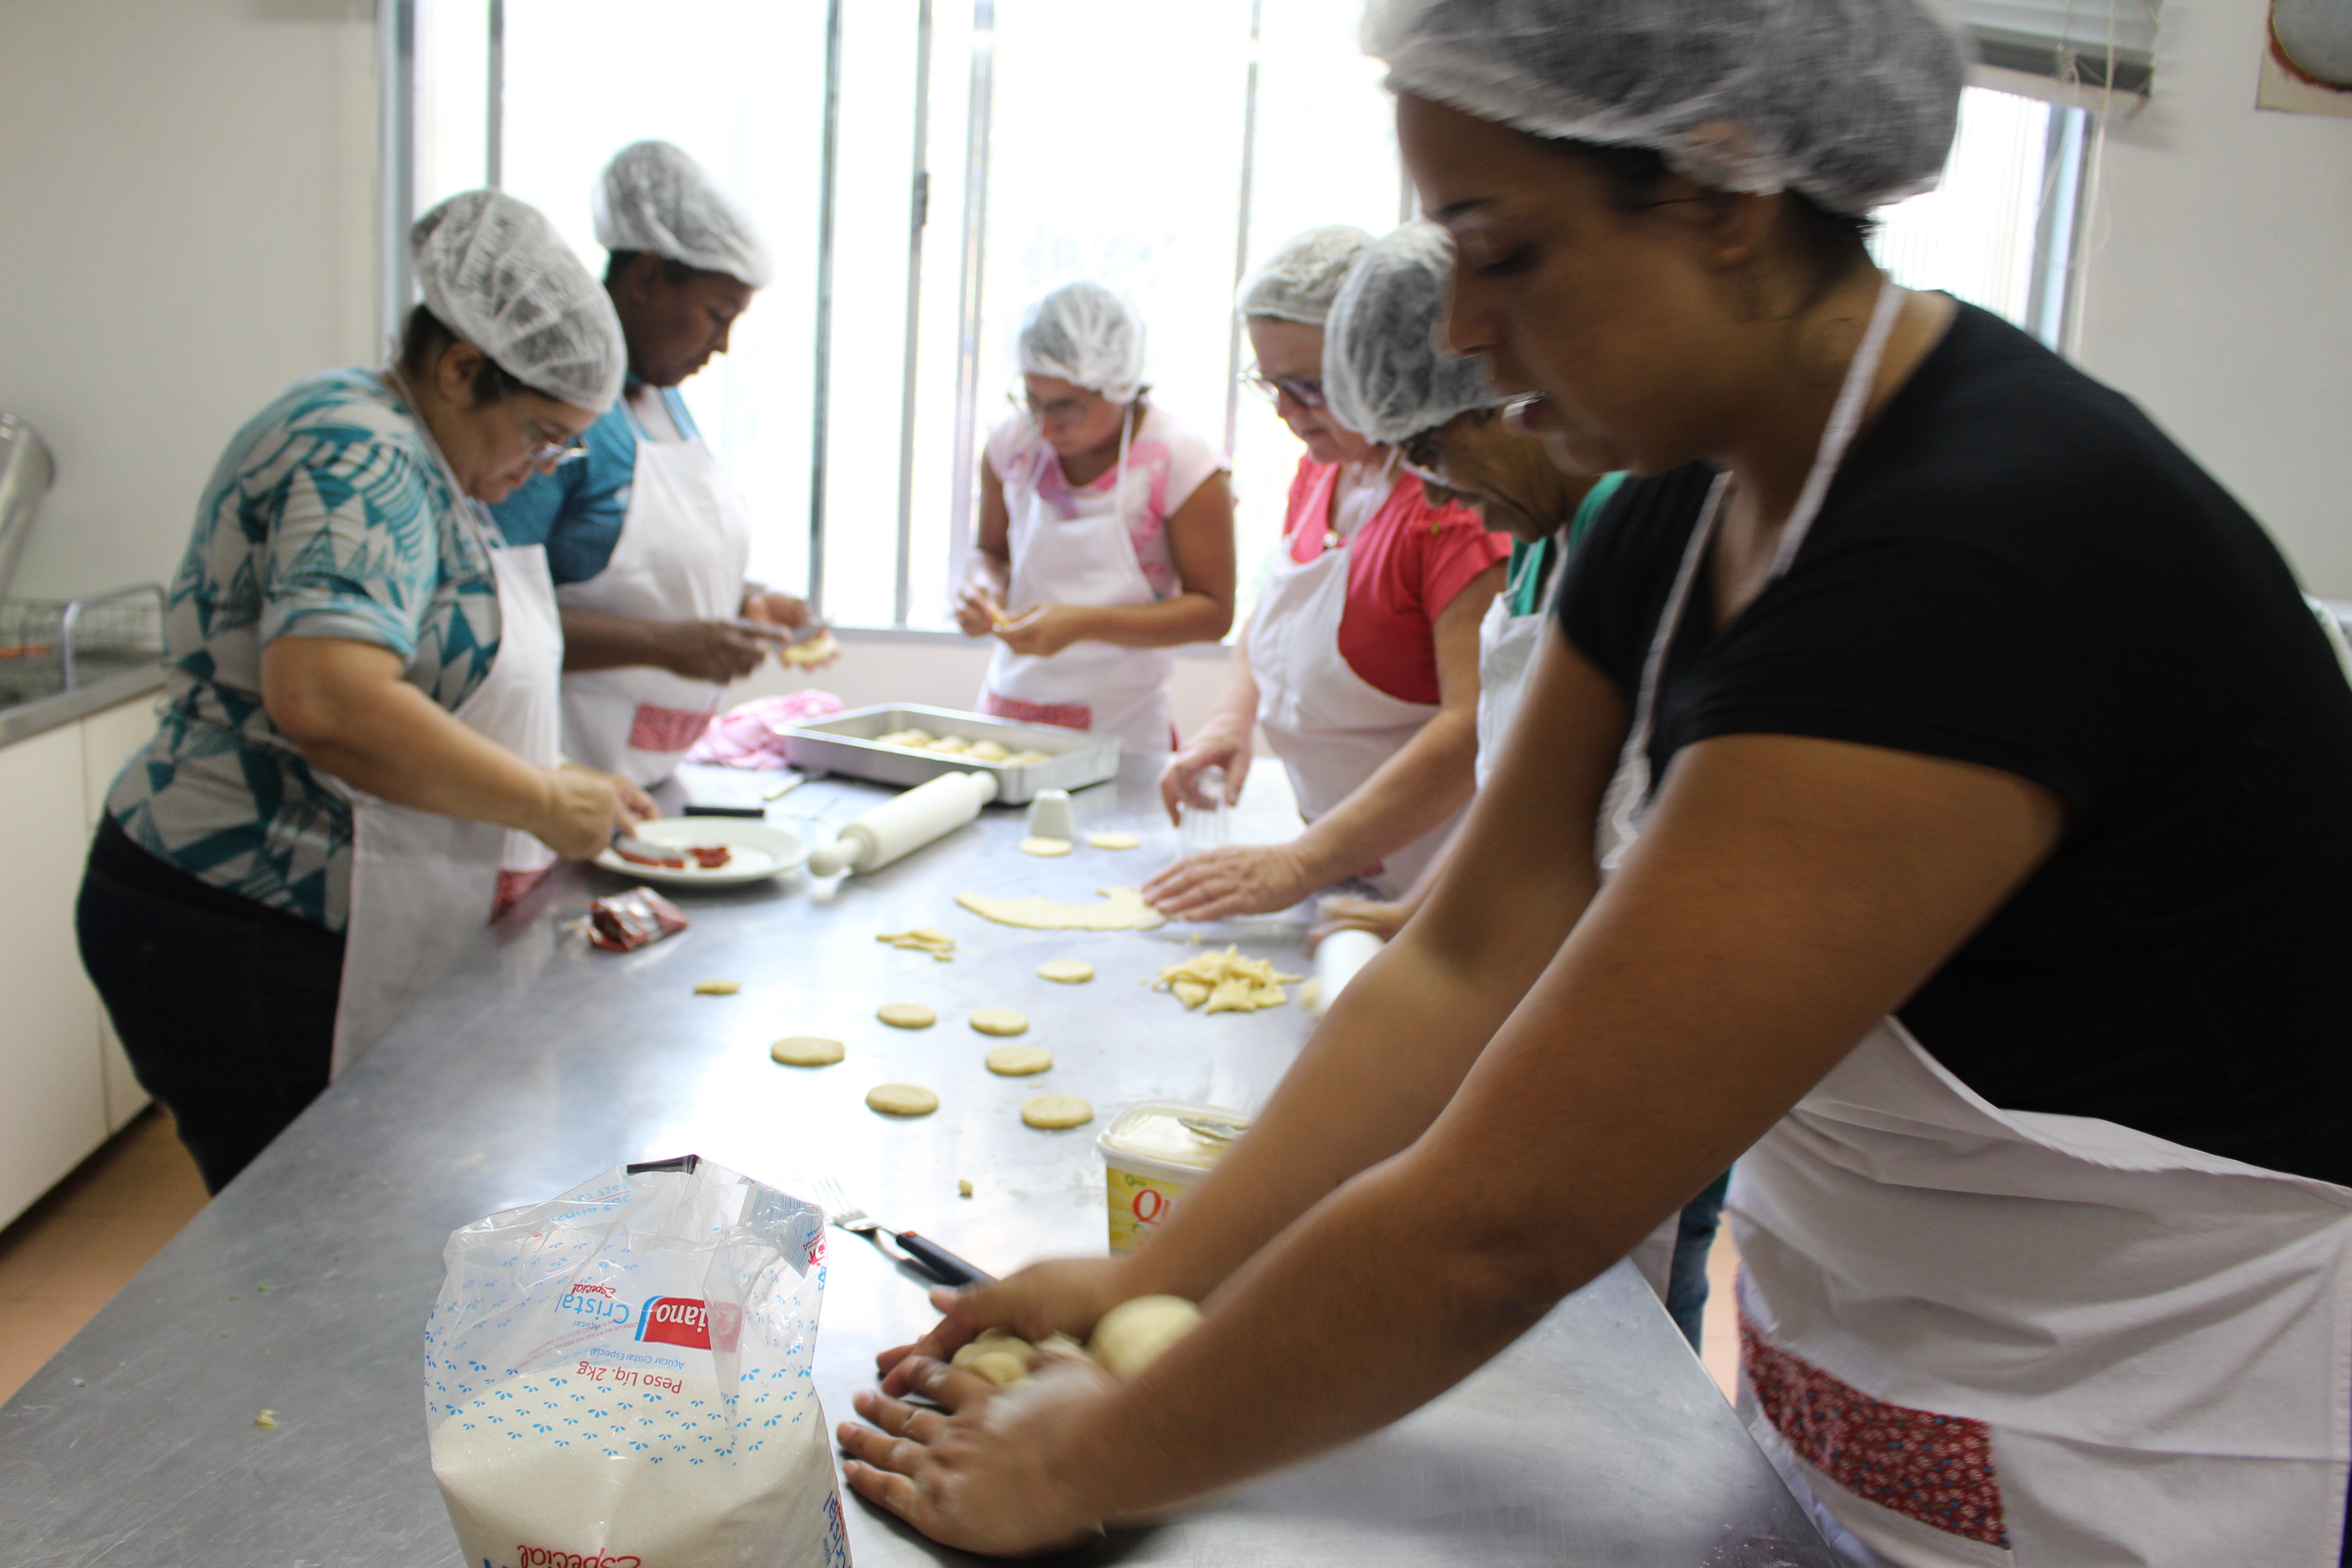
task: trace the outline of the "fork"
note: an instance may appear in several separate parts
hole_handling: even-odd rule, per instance
[[[896,1232],[869,1216],[862,1207],[852,1205],[839,1183],[830,1176],[816,1180],[814,1191],[830,1224],[869,1239],[877,1234],[889,1237],[925,1272],[945,1284],[958,1287],[979,1283],[993,1283],[995,1278],[915,1232]]]

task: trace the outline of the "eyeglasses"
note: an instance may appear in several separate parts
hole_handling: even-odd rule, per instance
[[[527,461],[534,468],[548,468],[561,465],[586,456],[586,429],[566,436],[551,437],[546,426],[534,420],[520,417],[518,422],[525,437],[536,444]],[[500,402],[512,407],[512,395],[501,395]]]
[[[559,466],[587,456],[585,430],[561,440],[550,440],[543,430],[533,428],[527,433],[541,444],[535,448],[529,460],[531,465],[549,467]]]
[[[1271,402],[1277,403],[1285,394],[1307,409],[1322,409],[1328,405],[1320,378],[1297,377],[1268,378],[1254,371],[1241,374],[1237,380]]]
[[[1090,393],[1085,398],[1066,398],[1040,401],[1022,392],[1007,391],[1007,402],[1040,426],[1067,427],[1080,423],[1101,396],[1099,393]]]

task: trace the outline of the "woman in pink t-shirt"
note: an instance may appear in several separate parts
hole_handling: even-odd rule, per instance
[[[1443,845],[1475,790],[1480,620],[1503,584],[1508,545],[1487,532],[1477,512],[1457,503],[1434,508],[1392,451],[1346,426],[1324,397],[1325,326],[1369,235],[1337,226],[1307,231],[1268,261],[1244,288],[1240,305],[1258,366],[1256,382],[1307,447],[1290,491],[1284,539],[1234,660],[1234,676],[1214,715],[1162,771],[1161,794],[1172,818],[1186,801],[1206,806],[1194,781],[1204,767],[1223,767],[1227,800],[1238,800],[1260,725],[1288,773],[1307,829],[1286,845],[1223,847],[1183,858],[1146,883],[1144,894],[1171,917],[1202,920],[1281,910],[1328,885],[1358,876],[1390,898],[1409,888]],[[1397,345],[1459,382],[1464,408],[1489,401],[1474,365],[1439,364],[1426,342]]]
[[[1174,741],[1169,698],[1174,646],[1221,639],[1231,625],[1235,590],[1232,503],[1221,455],[1145,397],[1143,323],[1133,304],[1098,283],[1077,281],[1054,290],[1032,307],[1018,339],[1023,410],[989,434],[982,469],[981,525],[957,614],[965,635],[998,639],[978,706],[994,716],[1118,736],[1125,755],[1164,756]]]

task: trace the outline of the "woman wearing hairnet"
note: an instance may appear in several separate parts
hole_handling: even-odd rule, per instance
[[[1307,1455],[1389,1421],[1450,1386],[1624,1251],[1735,1156],[1745,1411],[1832,1541],[1855,1563],[2320,1568],[2343,1560],[2352,1394],[2352,692],[2262,528],[2133,406],[1987,312],[1889,285],[1863,247],[1861,216],[1935,179],[1964,74],[1956,43],[1915,0],[1374,0],[1366,43],[1389,64],[1408,170],[1460,251],[1447,331],[1586,467],[1635,473],[1580,549],[1500,763],[1421,915],[1343,993],[1264,1115],[1148,1247],[1120,1260],[1053,1263],[964,1294],[885,1387],[929,1394],[950,1415],[866,1395],[851,1483],[942,1538],[996,1550],[1031,1546]],[[1133,1384],[1003,1406],[934,1360],[990,1323],[1082,1332],[1109,1302],[1150,1291],[1208,1300],[1204,1322]],[[1614,803],[1635,839],[1603,883],[1598,823],[1622,756],[1637,784]]]
[[[559,763],[556,679],[562,647],[542,551],[502,545],[481,508],[566,457],[619,390],[625,360],[611,304],[540,213],[513,198],[483,190],[451,197],[415,222],[409,245],[424,301],[411,311],[398,361],[383,370],[333,370],[298,380],[236,435],[207,485],[166,618],[166,689],[158,732],[113,782],[77,909],[81,953],[143,1087],[169,1108],[211,1191],[223,1186],[468,946],[486,940],[505,868],[529,873],[557,854],[586,858],[653,806],[626,779]]]
[[[1559,568],[1625,476],[1571,474],[1555,461],[1544,437],[1520,430],[1500,412],[1477,361],[1448,358],[1435,344],[1454,263],[1452,243],[1440,225],[1423,221],[1403,226],[1368,246],[1352,268],[1326,328],[1325,379],[1330,405],[1359,428],[1393,445],[1433,508],[1461,500],[1475,508],[1487,526],[1514,534],[1509,581],[1489,604],[1478,629],[1475,777],[1482,787],[1489,778],[1549,616]],[[1717,1232],[1727,1178],[1719,1177],[1633,1248],[1633,1258],[1695,1351],[1699,1349],[1708,1288],[1706,1260]],[[1339,894],[1321,901],[1315,936],[1350,927],[1391,940],[1424,900],[1444,860],[1442,854],[1399,899],[1380,900]]]
[[[1162,773],[1161,795],[1172,819],[1186,802],[1205,805],[1194,780],[1209,765],[1224,770],[1227,800],[1238,800],[1259,727],[1284,764],[1307,828],[1289,844],[1222,847],[1185,858],[1145,883],[1144,895],[1171,917],[1202,921],[1284,909],[1319,889],[1359,876],[1384,897],[1401,896],[1441,850],[1475,788],[1479,623],[1502,584],[1505,549],[1465,506],[1431,504],[1391,446],[1425,414],[1440,417],[1492,401],[1475,364],[1444,360],[1424,336],[1388,342],[1392,321],[1357,319],[1369,299],[1360,285],[1370,236],[1341,225],[1297,236],[1244,285],[1239,305],[1256,360],[1258,383],[1307,447],[1290,492],[1283,545],[1272,559],[1223,701]],[[1369,348],[1352,363],[1335,359],[1332,342],[1346,330]]]
[[[990,433],[982,462],[981,529],[956,613],[965,635],[998,638],[978,704],[982,711],[1013,720],[1118,735],[1126,756],[1165,754],[1174,739],[1169,696],[1176,645],[1219,640],[1230,627],[1235,592],[1232,502],[1222,456],[1146,396],[1143,322],[1132,302],[1097,283],[1077,280],[1048,293],[1027,312],[1016,343],[1023,383],[1014,415]]]
[[[495,510],[501,531],[511,542],[545,544],[564,627],[563,731],[566,754],[649,785],[668,778],[721,705],[728,682],[752,673],[809,615],[803,601],[746,580],[751,535],[746,502],[717,466],[676,388],[728,347],[732,326],[773,273],[771,260],[746,215],[685,152],[664,141],[638,141],[617,153],[600,175],[593,205],[597,238],[610,252],[604,281],[627,343],[629,375],[621,397],[586,434],[583,458],[530,480]]]

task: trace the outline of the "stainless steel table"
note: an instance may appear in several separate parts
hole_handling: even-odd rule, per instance
[[[783,1186],[831,1171],[885,1223],[929,1234],[987,1268],[1104,1247],[1104,1185],[1092,1135],[1120,1103],[1166,1096],[1251,1109],[1262,1103],[1307,1034],[1301,1008],[1202,1017],[1138,983],[1193,951],[1192,927],[1114,934],[1028,932],[989,924],[953,905],[960,889],[1073,896],[1140,878],[1173,848],[1145,769],[1078,795],[1081,827],[1138,831],[1145,847],[1042,860],[1017,853],[1021,815],[999,811],[881,873],[829,889],[800,879],[686,899],[691,931],[629,956],[593,952],[562,926],[590,895],[625,885],[595,871],[566,871],[502,927],[499,949],[462,971],[362,1059],[0,1413],[0,1563],[137,1568],[404,1568],[456,1563],[455,1545],[426,1465],[419,1341],[447,1231],[498,1208],[551,1196],[615,1163],[695,1152]],[[1833,1562],[1639,1279],[1621,1265],[1454,1392],[1370,1439],[1090,1550],[1090,1561],[1208,1564],[1629,1563],[1716,1568],[1815,1568]],[[920,1285],[867,1244],[835,1232],[817,1373],[827,1413],[843,1420],[879,1348],[910,1339],[932,1320]],[[1020,1007],[1057,1064],[1044,1079],[993,1079],[963,1016],[977,1005]],[[923,1542],[845,1492],[852,1550],[862,1567],[964,1559]],[[1301,923],[1275,918],[1198,931],[1304,970]],[[1020,1101],[1041,1090],[1085,1094],[1098,1110],[1094,1128],[1044,1133],[1018,1121]],[[850,1043],[845,1063],[813,1072],[772,1065],[768,1043],[786,1033],[832,1034]],[[865,1090],[888,1079],[934,1086],[942,1110],[904,1123],[866,1110]],[[880,792],[824,780],[780,801],[773,814],[847,816]],[[874,934],[929,922],[959,939],[953,963],[877,944]],[[919,1033],[880,1026],[872,1008],[889,999],[932,1003],[941,1022]],[[754,799],[765,778],[697,770],[702,799]],[[1075,987],[1036,979],[1037,963],[1067,953],[1088,957],[1098,976]],[[703,978],[742,981],[735,997],[693,995]]]

